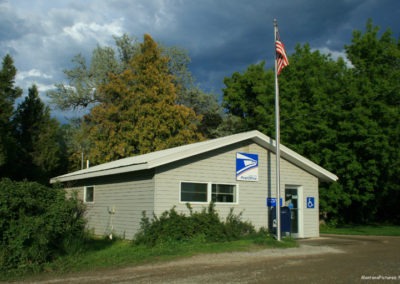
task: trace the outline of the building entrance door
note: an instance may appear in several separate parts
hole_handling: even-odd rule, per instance
[[[286,187],[285,190],[285,205],[289,207],[290,208],[291,220],[291,234],[294,234],[294,236],[297,236],[299,232],[299,198],[298,189],[296,188],[290,187]]]

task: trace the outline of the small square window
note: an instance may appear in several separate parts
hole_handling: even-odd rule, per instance
[[[94,186],[86,186],[84,189],[84,202],[87,203],[93,203],[94,201]]]
[[[213,202],[226,203],[236,203],[237,201],[237,194],[236,185],[224,184],[212,184],[212,200]]]

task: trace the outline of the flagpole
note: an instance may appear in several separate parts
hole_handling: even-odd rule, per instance
[[[279,98],[278,72],[277,56],[275,54],[275,119],[276,137],[275,142],[276,140],[276,222],[277,230],[276,228],[277,236],[277,240],[280,241],[281,239],[281,229],[280,206],[280,121]],[[278,30],[277,25],[277,21],[278,20],[274,19],[274,45],[277,40],[277,34]]]

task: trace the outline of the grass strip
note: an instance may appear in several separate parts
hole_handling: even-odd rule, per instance
[[[336,227],[320,226],[320,234],[331,234],[352,235],[359,235],[382,236],[400,236],[400,226],[388,225],[345,225]]]

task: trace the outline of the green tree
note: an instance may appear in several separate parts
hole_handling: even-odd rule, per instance
[[[368,221],[374,216],[382,220],[400,220],[400,214],[396,208],[396,202],[400,197],[400,154],[398,148],[400,144],[400,130],[399,126],[400,114],[400,40],[394,38],[390,29],[380,33],[380,28],[373,25],[372,20],[368,20],[365,32],[353,31],[352,44],[345,46],[347,55],[352,64],[353,92],[358,95],[350,104],[351,108],[349,118],[356,117],[357,128],[353,128],[353,147],[357,152],[357,157],[364,170],[360,178],[355,179],[356,187],[365,189],[372,197],[367,203],[364,199],[354,201],[354,211],[350,210],[346,213],[354,217],[356,211],[360,217]]]
[[[345,47],[352,66],[348,67],[343,59],[334,60],[328,55],[324,55],[317,51],[312,51],[309,45],[297,46],[294,54],[290,56],[290,64],[279,77],[281,109],[281,142],[338,175],[340,180],[336,183],[322,184],[320,203],[323,217],[334,222],[366,222],[387,220],[397,222],[400,218],[395,203],[400,196],[399,179],[399,118],[400,87],[399,74],[400,61],[399,42],[393,38],[390,29],[379,36],[379,28],[372,25],[372,21],[368,21],[365,34],[355,30],[351,45]],[[225,80],[224,101],[229,113],[241,119],[241,126],[245,129],[258,129],[269,135],[273,135],[273,93],[273,77],[263,78],[267,72],[263,68],[251,66],[244,74],[234,73],[231,78]],[[257,107],[263,107],[268,115],[260,116],[261,111],[257,111]],[[270,88],[257,93],[261,86],[270,84]]]
[[[84,119],[78,118],[74,119],[70,119],[69,123],[61,126],[62,137],[65,142],[68,164],[68,171],[74,171],[82,169],[86,167],[86,161],[88,158],[89,151],[92,147],[90,139],[87,134],[89,131],[89,127],[87,123],[85,123]]]
[[[73,58],[74,68],[64,71],[69,84],[56,84],[56,89],[48,92],[51,102],[62,110],[73,108],[87,108],[90,110],[95,104],[105,102],[99,91],[101,85],[108,83],[111,74],[118,75],[128,68],[132,59],[141,52],[140,47],[140,42],[125,34],[120,37],[114,37],[116,48],[97,46],[93,51],[89,62],[81,55],[79,54]],[[173,81],[176,86],[180,86],[176,90],[176,103],[180,105],[184,105],[194,110],[196,114],[202,117],[199,127],[204,136],[213,137],[218,136],[216,129],[221,121],[221,117],[223,112],[215,95],[205,93],[196,86],[191,73],[188,68],[190,62],[190,58],[185,50],[177,47],[171,47],[159,45],[161,54],[169,58],[167,65],[170,73],[173,74]]]
[[[249,66],[247,70],[242,74],[236,72],[229,78],[225,78],[224,82],[226,86],[223,90],[223,105],[227,110],[229,114],[240,119],[240,123],[235,123],[239,128],[235,129],[235,132],[240,132],[246,130],[251,130],[256,129],[267,134],[272,135],[274,130],[274,76],[272,71],[266,71],[264,65],[266,64],[262,61],[261,63]],[[227,120],[230,122],[233,120]]]
[[[101,86],[100,91],[102,98],[102,103],[96,105],[86,117],[86,122],[90,128],[89,136],[93,146],[89,151],[90,160],[97,164],[137,154],[141,154],[202,140],[202,136],[197,129],[197,125],[200,119],[193,110],[185,106],[176,104],[177,94],[177,88],[174,76],[169,72],[168,65],[169,59],[161,54],[160,49],[149,35],[144,35],[144,41],[140,46],[140,53],[136,54],[130,62],[129,67],[120,74],[111,76],[108,83]]]
[[[18,145],[18,159],[14,162],[16,171],[13,176],[18,180],[27,179],[33,181],[38,181],[44,183],[48,183],[51,177],[65,170],[65,156],[62,138],[58,121],[50,116],[50,109],[41,100],[39,96],[37,87],[34,84],[29,90],[28,96],[25,99],[18,107],[14,118],[15,130],[15,135]]]
[[[47,94],[50,98],[51,103],[54,104],[62,110],[81,108],[86,108],[102,101],[98,93],[98,86],[107,82],[109,74],[116,74],[120,72],[120,64],[115,57],[115,53],[113,49],[108,47],[102,47],[98,46],[93,52],[90,66],[88,66],[85,58],[80,54],[76,55],[72,60],[72,61],[76,67],[70,70],[63,70],[69,81],[70,82],[66,85],[62,83],[55,85],[56,89],[48,92]]]
[[[290,56],[290,66],[284,69],[279,77],[280,95],[281,142],[326,168],[338,174],[336,164],[331,160],[336,158],[338,153],[335,152],[336,134],[336,128],[341,111],[340,102],[346,91],[346,75],[347,69],[343,60],[333,61],[329,55],[324,55],[317,51],[311,51],[310,45],[296,46],[295,53]],[[241,120],[241,126],[243,130],[257,129],[270,136],[275,138],[274,74],[272,70],[265,70],[263,63],[256,65],[252,65],[242,74],[234,73],[231,78],[225,78],[224,104],[228,112]],[[330,216],[338,215],[338,204],[350,205],[350,198],[341,185],[335,183],[331,185],[335,190],[321,190],[321,195],[326,194],[326,198],[321,198],[321,211]]]
[[[354,161],[354,156],[347,141],[340,141],[338,137],[340,133],[338,127],[343,123],[344,117],[343,107],[347,102],[350,90],[349,83],[349,72],[343,59],[333,60],[330,55],[322,54],[318,51],[312,51],[309,44],[303,46],[297,45],[294,53],[290,58],[290,66],[284,70],[279,78],[281,97],[281,142],[285,144],[308,158],[339,176],[339,183],[321,184],[320,197],[320,211],[325,218],[336,222],[338,217],[342,221],[341,215],[344,209],[349,207],[353,197],[348,187],[344,186],[351,178],[350,161]]]
[[[15,78],[17,70],[14,65],[14,61],[10,55],[6,55],[3,59],[2,64],[2,68],[0,71],[0,172],[2,176],[6,176],[8,171],[7,163],[11,163],[13,159],[12,156],[15,150],[15,141],[12,135],[12,121],[11,121],[14,110],[14,104],[16,99],[21,96],[22,92],[20,88],[15,86]]]

